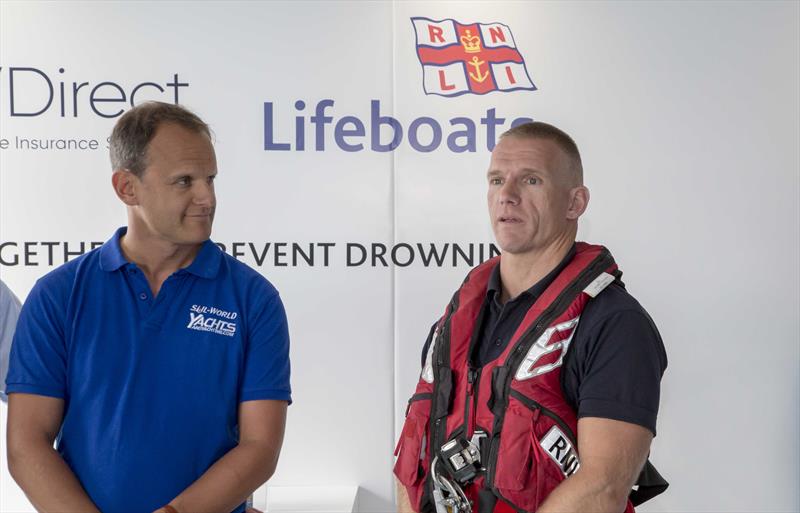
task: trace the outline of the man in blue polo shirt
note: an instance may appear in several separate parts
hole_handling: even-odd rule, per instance
[[[245,499],[272,475],[278,459],[290,397],[288,329],[283,305],[275,288],[255,271],[225,254],[209,240],[216,205],[214,183],[218,167],[207,124],[180,106],[149,102],[132,109],[120,118],[110,140],[114,192],[127,207],[128,227],[119,229],[104,246],[60,267],[38,281],[23,306],[13,344],[6,391],[9,396],[8,457],[10,472],[37,509],[45,511],[193,513],[243,511]]]

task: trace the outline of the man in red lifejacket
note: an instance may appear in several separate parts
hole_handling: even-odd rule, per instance
[[[493,151],[487,176],[489,216],[501,255],[473,269],[432,328],[423,352],[423,367],[396,450],[399,511],[550,512],[633,512],[633,506],[662,492],[668,486],[647,460],[656,425],[660,380],[668,362],[662,341],[650,316],[624,288],[619,268],[607,248],[576,242],[578,220],[590,202],[577,146],[566,133],[546,123],[535,122],[517,126],[503,134]]]

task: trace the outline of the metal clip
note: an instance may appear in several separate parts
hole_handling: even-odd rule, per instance
[[[433,486],[433,492],[432,494],[437,513],[472,513],[472,508],[470,502],[459,485],[443,476],[437,472],[438,455],[433,460],[431,466],[431,475]]]

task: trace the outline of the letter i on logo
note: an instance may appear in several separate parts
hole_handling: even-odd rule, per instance
[[[506,65],[508,66],[505,66],[505,70],[510,84],[516,84],[516,81],[514,77],[510,66]]]

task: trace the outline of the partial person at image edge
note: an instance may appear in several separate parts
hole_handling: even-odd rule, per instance
[[[10,351],[13,337],[21,306],[21,304],[19,300],[2,280],[0,280],[0,384],[4,383],[8,370]],[[0,400],[7,403],[7,397],[4,391],[0,389]]]

